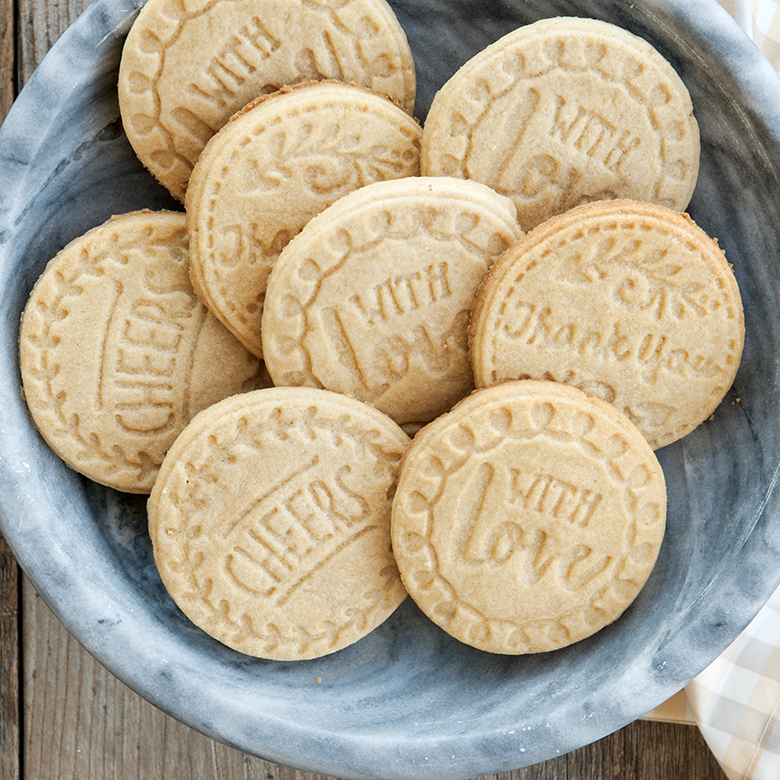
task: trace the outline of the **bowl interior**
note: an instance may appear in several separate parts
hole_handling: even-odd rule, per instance
[[[116,77],[122,42],[140,3],[97,0],[51,50],[17,101],[0,132],[0,400],[0,527],[24,569],[49,605],[82,644],[121,679],[159,707],[204,733],[270,760],[345,778],[464,778],[533,764],[593,741],[637,718],[679,689],[724,650],[760,608],[780,581],[780,528],[776,485],[780,459],[780,389],[778,312],[780,241],[780,85],[774,71],[714,0],[538,0],[390,0],[413,46],[418,76],[417,114],[422,122],[437,88],[470,56],[518,25],[557,15],[588,16],[614,22],[648,39],[673,63],[691,92],[702,140],[701,175],[689,211],[703,229],[720,240],[740,284],[746,318],[747,341],[736,383],[710,422],[658,453],[668,481],[668,529],[657,567],[635,604],[615,623],[581,643],[550,654],[516,658],[486,654],[451,640],[407,601],[389,621],[360,642],[324,659],[295,663],[270,662],[239,656],[191,625],[168,597],[155,570],[146,525],[145,500],[95,485],[71,471],[51,453],[33,428],[20,392],[17,346],[20,315],[32,286],[48,260],[71,239],[114,214],[141,208],[179,208],[137,161],[123,133],[116,98]]]

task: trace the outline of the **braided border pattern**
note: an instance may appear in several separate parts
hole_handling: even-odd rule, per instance
[[[179,150],[175,131],[165,125],[161,117],[163,108],[157,84],[165,68],[167,52],[180,38],[187,23],[208,14],[224,0],[210,0],[189,12],[183,0],[172,0],[164,4],[160,2],[145,27],[130,35],[122,61],[128,69],[127,77],[121,72],[122,82],[127,84],[125,96],[121,106],[126,126],[132,130],[131,142],[145,165],[179,200],[183,200],[187,181],[198,155],[188,155]],[[339,8],[340,14],[313,0],[291,0],[291,4],[326,17],[323,28],[341,31],[347,28],[347,20],[355,25],[353,45],[357,60],[364,64],[363,73],[343,73],[337,67],[339,80],[380,82],[382,92],[395,92],[388,83],[402,73],[398,99],[405,99],[408,79],[404,74],[402,49],[397,38],[377,14],[370,14],[371,9],[365,9],[365,14],[356,18],[343,8],[357,1],[349,0]],[[189,142],[199,144],[201,149],[218,127],[210,127],[194,116],[184,127]],[[365,62],[361,40],[372,35],[377,36],[383,31],[385,42],[392,42],[375,61]],[[250,99],[256,97],[259,90],[272,91],[283,85],[269,85],[261,78]],[[277,47],[268,55],[271,59],[286,40],[295,40],[295,35],[276,35]],[[247,78],[234,73],[231,80],[242,87]],[[304,49],[311,63],[316,67],[317,58],[312,50]],[[375,62],[379,62],[378,74],[365,78]],[[335,36],[324,34],[321,39],[333,47]],[[301,72],[301,80],[308,81],[315,75]],[[248,100],[230,109],[225,120]],[[253,19],[249,11],[246,19]],[[262,26],[263,20],[255,19]],[[329,75],[320,73],[319,78]]]
[[[384,241],[403,241],[413,228],[415,237],[425,234],[432,241],[457,241],[470,255],[484,260],[485,269],[516,239],[507,223],[482,208],[474,208],[467,202],[445,198],[439,211],[426,209],[414,198],[409,201],[394,198],[387,201],[384,209],[372,212],[369,219],[363,219],[363,212],[344,215],[330,223],[326,233],[312,234],[308,246],[304,245],[280,268],[274,283],[273,298],[269,298],[267,320],[271,325],[265,344],[269,351],[265,356],[272,372],[280,384],[322,387],[326,383],[313,372],[311,348],[306,344],[306,334],[312,330],[310,310],[316,302],[325,281],[342,270],[352,258],[372,249]],[[363,377],[356,366],[363,388],[334,388],[373,403],[387,388],[382,389],[382,379]],[[446,333],[443,340],[446,356],[455,351]],[[467,345],[465,341],[459,347],[467,357]],[[465,368],[470,375],[470,367],[466,361]]]
[[[626,436],[615,431],[602,447],[587,436],[592,429],[587,416],[573,417],[580,429],[569,430],[558,424],[560,413],[552,406],[539,401],[528,415],[536,427],[531,430],[512,428],[513,410],[508,407],[494,409],[478,430],[467,421],[455,422],[438,431],[436,443],[440,449],[438,454],[426,446],[427,455],[409,455],[405,461],[393,516],[393,538],[403,579],[410,593],[431,618],[449,633],[481,649],[512,654],[544,651],[561,647],[590,635],[616,618],[634,599],[652,570],[665,526],[665,504],[643,497],[641,481],[635,469],[643,464]],[[612,579],[592,593],[587,604],[550,619],[522,622],[491,618],[458,595],[457,588],[441,573],[438,553],[431,540],[437,509],[451,480],[463,485],[458,475],[476,458],[485,460],[508,440],[529,442],[541,438],[568,443],[582,455],[598,462],[611,480],[623,488],[624,503],[634,523],[626,537],[632,539],[632,545],[611,565]],[[409,471],[422,473],[426,486],[423,490],[418,478],[410,490],[404,478]]]

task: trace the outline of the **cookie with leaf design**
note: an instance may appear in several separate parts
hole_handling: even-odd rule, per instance
[[[418,175],[421,128],[412,116],[386,97],[357,85],[330,81],[316,82],[285,89],[250,104],[212,138],[194,168],[186,198],[191,258],[191,275],[194,288],[213,314],[254,354],[262,356],[261,319],[268,277],[281,250],[310,220],[341,197],[374,182]]]
[[[551,379],[571,384],[614,404],[636,424],[655,450],[687,435],[712,414],[735,380],[746,335],[739,287],[723,250],[689,216],[651,203],[615,200],[586,204],[553,218],[528,233],[491,268],[477,296],[470,325],[470,356],[478,388],[520,378]]]
[[[556,650],[589,637],[619,618],[632,604],[652,573],[666,530],[666,489],[663,471],[655,455],[635,426],[616,407],[562,383],[524,379],[478,390],[417,434],[403,458],[392,516],[393,551],[402,577],[414,601],[433,621],[458,640],[486,651],[512,655]]]
[[[167,455],[148,503],[149,529],[159,573],[172,598],[195,624],[223,643],[247,655],[276,660],[304,660],[330,654],[361,639],[387,619],[407,596],[393,558],[390,542],[390,516],[400,460],[410,440],[394,422],[371,407],[339,394],[307,388],[271,388],[233,397],[204,411],[185,429]]]
[[[20,365],[26,401],[35,424],[51,448],[75,470],[100,483],[125,492],[149,493],[168,447],[196,413],[227,396],[271,384],[262,362],[245,349],[208,311],[193,292],[188,275],[187,237],[184,213],[140,211],[117,216],[72,241],[51,260],[34,287],[22,318],[20,338]]]
[[[329,79],[355,82],[389,95],[410,111],[414,109],[416,86],[414,63],[405,33],[386,0],[211,0],[207,2],[171,2],[167,0],[147,0],[134,22],[123,47],[118,79],[119,106],[127,137],[143,164],[178,199],[183,201],[191,170],[207,141],[241,108],[259,96],[293,84]]]

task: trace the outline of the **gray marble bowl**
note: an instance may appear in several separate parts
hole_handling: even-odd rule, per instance
[[[553,15],[591,16],[614,22],[650,40],[673,63],[691,91],[703,141],[701,174],[689,212],[720,243],[734,267],[745,303],[747,340],[737,382],[711,421],[659,453],[669,487],[668,531],[656,569],[635,604],[617,622],[586,641],[553,653],[529,657],[494,656],[458,644],[425,619],[409,599],[387,623],[353,646],[320,660],[288,664],[247,658],[223,647],[190,624],[167,596],[153,564],[143,500],[97,486],[65,467],[35,432],[20,394],[17,343],[20,313],[43,266],[66,242],[117,212],[175,205],[137,162],[121,129],[115,89],[121,45],[140,1],[97,0],[51,50],[18,99],[0,133],[0,529],[35,587],[76,638],[118,677],[157,706],[205,734],[272,761],[345,778],[454,779],[502,771],[539,762],[591,742],[628,723],[672,695],[722,652],[757,612],[780,581],[780,362],[780,82],[772,69],[715,0],[392,0],[415,53],[419,79],[418,115],[422,118],[437,88],[471,55],[518,25]]]

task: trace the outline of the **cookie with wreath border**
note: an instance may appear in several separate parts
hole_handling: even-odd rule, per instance
[[[376,182],[418,175],[421,128],[413,117],[387,97],[355,84],[324,80],[285,88],[250,103],[208,142],[193,171],[186,197],[191,258],[190,271],[194,289],[214,314],[252,353],[262,357],[261,323],[268,278],[280,253],[310,220],[349,193]]]
[[[647,41],[621,27],[600,20],[565,16],[541,20],[511,31],[467,61],[437,93],[426,118],[421,160],[422,175],[443,175],[474,179],[513,199],[522,228],[527,231],[551,217],[585,202],[618,197],[649,201],[680,211],[687,207],[697,181],[700,155],[699,131],[688,89],[671,64]]]
[[[184,213],[144,210],[115,216],[71,241],[48,264],[34,286],[22,316],[19,347],[20,367],[26,402],[38,430],[55,453],[77,471],[95,481],[124,492],[149,493],[168,447],[196,413],[225,397],[272,384],[263,364],[215,319],[195,295],[188,275],[188,247]]]
[[[393,551],[404,583],[421,610],[454,638],[483,650],[503,654],[523,654],[555,650],[587,638],[615,620],[632,604],[653,570],[665,532],[666,494],[664,474],[652,450],[634,425],[612,405],[561,383],[521,379],[479,390],[419,432],[404,456],[392,516]]]
[[[119,108],[126,134],[140,161],[182,203],[192,169],[206,143],[237,111],[261,95],[272,93],[284,86],[325,79],[357,82],[392,97],[411,112],[415,104],[416,82],[414,63],[406,36],[391,7],[383,0],[200,0],[186,3],[169,0],[149,0],[139,12],[124,43],[118,77]]]
[[[745,342],[745,319],[738,282],[721,246],[687,215],[649,202],[610,200],[585,204],[550,219],[527,234],[494,264],[484,279],[472,310],[469,337],[471,361],[477,388],[514,378],[551,379],[569,384],[613,403],[640,429],[655,450],[685,437],[713,414],[735,381]]]
[[[444,177],[411,177],[371,184],[342,198],[312,220],[283,250],[269,279],[262,321],[264,359],[275,384],[321,387],[344,393],[376,406],[411,433],[446,411],[475,388],[468,356],[468,320],[478,287],[493,262],[522,236],[511,201],[476,182]]]
[[[204,411],[185,429],[168,453],[148,502],[149,529],[157,567],[170,596],[195,624],[225,645],[248,655],[274,660],[304,660],[330,654],[361,639],[387,619],[407,596],[391,553],[390,516],[399,463],[410,440],[394,422],[374,408],[339,394],[308,388],[270,388],[232,397]]]

